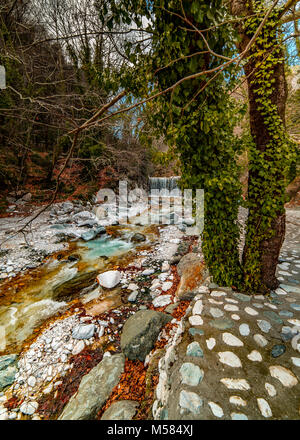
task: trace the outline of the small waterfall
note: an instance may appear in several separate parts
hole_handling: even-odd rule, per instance
[[[150,191],[155,189],[156,190],[166,190],[171,191],[178,188],[178,181],[180,180],[180,176],[172,176],[170,177],[150,177],[149,179],[149,183]]]

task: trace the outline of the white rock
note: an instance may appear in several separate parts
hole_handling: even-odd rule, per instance
[[[242,367],[241,361],[240,361],[239,357],[232,352],[228,351],[224,352],[219,352],[218,355],[221,363],[225,364],[234,368],[237,368]]]
[[[214,291],[211,292],[211,296],[215,297],[219,297],[226,296],[226,292],[214,290]]]
[[[189,321],[192,326],[198,326],[203,324],[203,319],[198,315],[194,315],[196,316],[191,316],[189,317]]]
[[[272,417],[272,412],[270,407],[268,403],[265,399],[261,398],[257,398],[257,400],[258,406],[260,410],[263,417],[267,418]]]
[[[128,297],[128,301],[131,302],[135,302],[139,293],[138,291],[135,291],[131,293]]]
[[[130,283],[127,288],[129,290],[134,291],[138,290],[139,286],[137,284],[131,283]]]
[[[258,312],[252,308],[250,307],[246,307],[245,310],[246,313],[252,316],[258,315]]]
[[[295,386],[298,382],[298,381],[296,377],[291,371],[284,367],[280,366],[270,366],[269,368],[271,376],[279,380],[283,385],[287,387],[291,387]]]
[[[231,317],[232,319],[237,321],[240,320],[240,316],[236,314],[235,314],[231,315]]]
[[[250,386],[246,379],[242,379],[224,378],[219,381],[222,383],[229,389],[240,390],[249,390],[250,388]]]
[[[38,403],[34,401],[29,401],[31,402],[25,402],[20,406],[20,410],[23,414],[27,415],[31,415],[34,414],[38,407]]]
[[[168,262],[169,261],[164,261],[161,267],[161,271],[164,272],[168,272],[170,270],[170,266]]]
[[[255,342],[260,346],[263,347],[267,345],[268,343],[268,342],[265,337],[259,334],[255,334],[254,337]]]
[[[227,344],[227,345],[240,347],[244,345],[244,343],[238,338],[230,333],[223,333],[222,337],[224,342]]]
[[[162,286],[162,291],[166,292],[171,289],[172,285],[173,287],[173,282],[169,281],[167,281],[163,283]]]
[[[79,340],[76,344],[73,349],[72,354],[75,355],[79,354],[85,347],[85,344],[83,340]]]
[[[256,350],[252,350],[254,351],[251,351],[251,353],[247,355],[247,358],[252,361],[255,362],[260,362],[262,361],[262,357],[260,353]]]
[[[27,382],[30,387],[34,387],[36,383],[36,378],[33,376],[31,376],[29,377]]]
[[[212,412],[216,417],[221,418],[225,415],[224,414],[223,410],[221,406],[213,402],[208,402],[208,404],[210,407]]]
[[[152,302],[152,303],[154,306],[155,307],[163,307],[171,303],[172,302],[171,295],[163,295],[156,297]]]
[[[300,367],[300,358],[295,357],[291,357],[292,362],[295,366]]]
[[[265,384],[265,388],[268,393],[270,397],[272,397],[276,396],[277,393],[275,387],[271,384],[267,382]]]
[[[242,336],[248,336],[250,333],[250,329],[248,324],[241,324],[239,327],[239,331]]]
[[[230,396],[229,400],[231,404],[238,406],[246,406],[247,404],[247,402],[239,396]]]
[[[97,278],[98,281],[101,286],[107,288],[112,288],[116,287],[119,283],[121,278],[120,272],[118,271],[106,271],[108,272],[101,273]]]
[[[225,304],[224,309],[227,311],[239,311],[239,307],[236,306],[232,304]]]
[[[210,338],[206,340],[206,343],[209,350],[212,350],[216,344],[216,340],[214,338]]]
[[[194,305],[192,313],[194,314],[192,315],[201,315],[201,314],[203,310],[203,304],[202,300],[198,300]]]

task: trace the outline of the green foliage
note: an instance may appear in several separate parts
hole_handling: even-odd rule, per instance
[[[204,189],[205,199],[205,222],[202,247],[206,261],[215,282],[221,285],[239,286],[242,280],[242,272],[240,267],[237,243],[239,238],[239,229],[237,223],[238,206],[241,201],[241,187],[238,177],[237,156],[240,152],[240,147],[233,135],[233,130],[239,111],[234,103],[229,100],[229,91],[232,84],[230,74],[233,67],[228,67],[225,81],[225,71],[209,83],[210,75],[204,75],[184,81],[170,93],[162,95],[147,104],[146,111],[152,126],[158,134],[163,134],[170,147],[166,160],[170,160],[174,154],[180,158],[181,174],[181,184],[183,188]],[[178,15],[182,15],[181,2],[160,0],[151,2],[151,7],[145,2],[130,0],[122,2],[123,8],[115,9],[116,19],[120,21],[133,16],[137,24],[142,17],[153,17],[148,29],[152,32],[151,50],[146,53],[138,46],[128,42],[126,46],[126,54],[134,66],[128,75],[121,77],[122,85],[136,96],[146,96],[151,89],[153,94],[166,89],[184,77],[217,67],[225,61],[208,53],[205,42],[198,33],[187,30],[185,24]],[[226,11],[221,0],[208,1],[203,0],[181,1],[186,15],[197,29],[207,29],[219,24],[226,18]],[[232,36],[234,31],[228,26],[218,26],[204,33],[211,50],[231,58],[234,52]]]
[[[254,139],[249,149],[249,171],[250,175],[248,191],[248,202],[249,214],[247,226],[245,262],[243,267],[245,288],[251,291],[265,291],[269,289],[264,283],[262,275],[264,243],[275,235],[274,223],[277,217],[284,214],[285,190],[287,185],[292,177],[293,168],[291,166],[296,161],[295,146],[287,136],[284,122],[279,114],[278,105],[274,98],[278,92],[276,88],[276,76],[278,72],[275,68],[284,62],[278,27],[280,8],[273,11],[255,42],[250,52],[251,62],[255,62],[256,69],[251,78],[251,83],[254,90],[256,106],[263,126],[266,131],[265,145],[257,145],[258,141]],[[266,12],[260,2],[255,2],[257,15],[247,19],[245,27],[249,39],[253,36]]]

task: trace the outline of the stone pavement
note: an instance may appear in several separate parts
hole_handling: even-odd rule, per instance
[[[153,407],[154,419],[184,420],[209,419],[221,420],[300,419],[300,241],[300,210],[288,210],[287,232],[278,267],[278,275],[282,285],[267,297],[256,295],[251,297],[222,288],[203,288],[191,304],[173,342],[169,346],[164,357],[159,364],[160,378],[156,393],[157,398]]]

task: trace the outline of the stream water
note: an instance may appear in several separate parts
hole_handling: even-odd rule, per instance
[[[148,239],[142,244],[145,248],[157,239],[151,228],[127,225],[126,228],[114,227],[109,228],[112,235],[106,235],[89,242],[80,241],[72,246],[72,250],[49,258],[41,267],[23,275],[18,281],[0,289],[0,355],[13,352],[18,353],[27,339],[44,323],[59,312],[66,313],[75,297],[79,298],[84,289],[94,284],[98,273],[111,269],[112,265],[118,265],[124,257],[132,258],[141,244],[137,245],[130,240],[135,231],[143,233]]]

